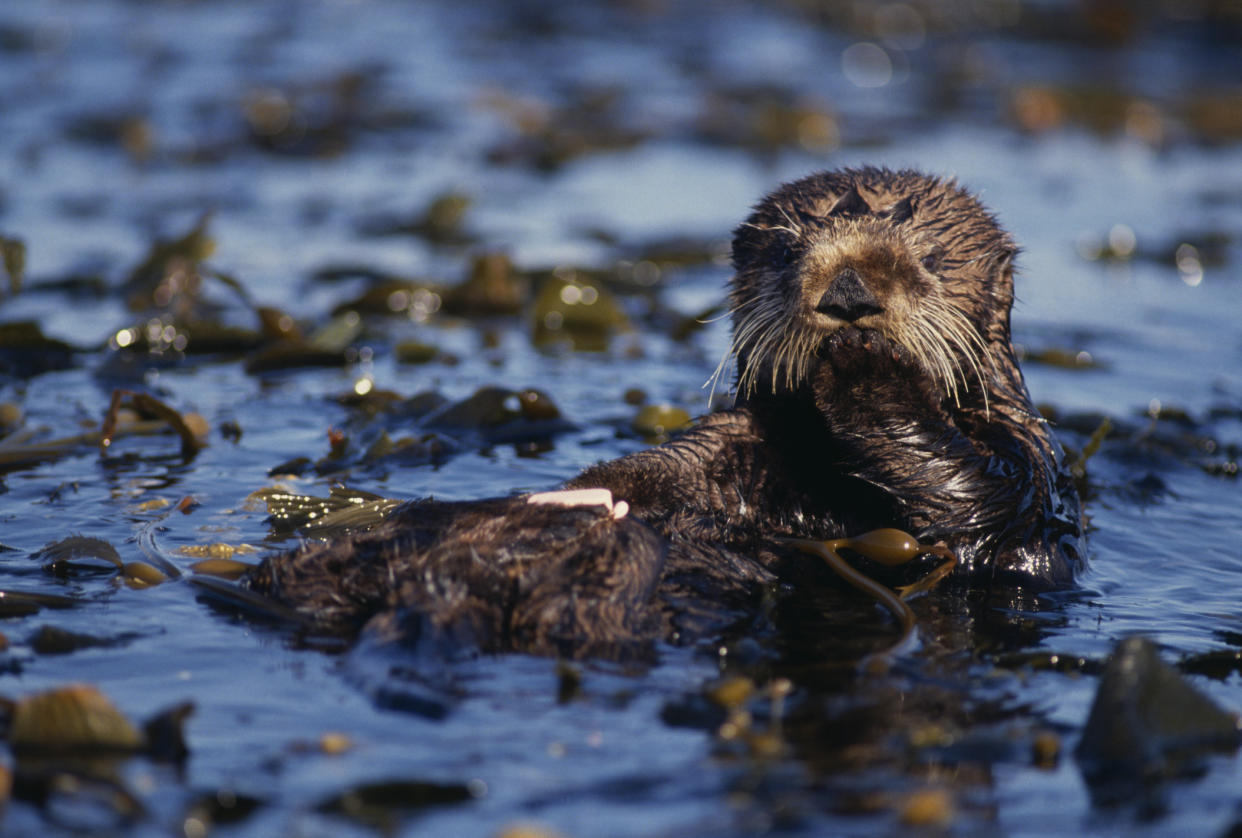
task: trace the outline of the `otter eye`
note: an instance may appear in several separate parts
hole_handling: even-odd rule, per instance
[[[938,269],[940,262],[940,255],[938,252],[934,252],[922,257],[921,262],[922,266],[929,272],[933,273]]]
[[[787,267],[797,260],[799,253],[796,243],[785,237],[773,242],[769,250],[769,259],[779,267]]]

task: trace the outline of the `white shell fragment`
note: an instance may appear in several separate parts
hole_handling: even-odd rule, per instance
[[[622,518],[628,511],[628,504],[624,501],[619,501],[615,506],[611,491],[606,488],[581,489],[553,491],[531,494],[526,501],[532,504],[548,504],[566,507],[603,507],[613,514],[615,518]]]

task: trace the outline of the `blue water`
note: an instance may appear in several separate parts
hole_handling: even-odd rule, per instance
[[[806,15],[794,5],[591,4],[332,2],[41,2],[0,7],[0,233],[28,245],[26,291],[0,300],[0,321],[37,320],[47,334],[84,347],[72,369],[0,380],[0,399],[20,405],[27,425],[61,437],[102,416],[114,382],[99,375],[108,337],[138,321],[118,294],[39,293],[37,286],[77,272],[98,275],[114,290],[156,237],[178,235],[211,210],[212,267],[238,277],[254,298],[314,325],[363,284],[314,282],[316,269],[346,263],[451,284],[464,277],[471,254],[500,249],[520,267],[605,267],[641,257],[644,243],[684,236],[720,248],[750,205],[776,184],[819,168],[874,162],[953,175],[979,193],[1023,245],[1013,335],[1031,351],[1089,352],[1095,367],[1024,366],[1032,396],[1064,417],[1063,439],[1078,448],[1102,415],[1121,427],[1089,463],[1090,567],[1077,593],[1049,606],[1006,652],[1103,660],[1120,637],[1142,632],[1172,660],[1237,646],[1242,629],[1242,487],[1203,465],[1236,463],[1242,437],[1242,150],[1235,137],[1203,142],[1185,115],[1194,97],[1237,97],[1242,49],[1227,25],[1139,21],[1119,46],[1033,37],[1042,4],[981,6],[956,25],[932,26],[903,4],[888,29]],[[464,498],[552,486],[587,465],[643,444],[615,430],[632,416],[625,389],[704,412],[708,381],[728,342],[724,321],[676,343],[642,297],[625,299],[637,330],[615,335],[604,353],[536,350],[524,316],[484,326],[465,321],[387,318],[361,338],[375,356],[345,368],[249,376],[234,357],[151,367],[136,382],[179,408],[203,413],[213,428],[208,448],[186,463],[171,436],[120,440],[106,459],[93,450],[3,474],[0,493],[0,588],[71,595],[79,607],[0,621],[10,644],[0,695],[14,698],[79,680],[97,685],[132,719],[192,699],[185,771],[139,757],[118,763],[121,778],[147,809],[140,819],[119,822],[107,806],[64,794],[48,811],[11,801],[0,826],[6,834],[192,834],[191,801],[224,789],[261,799],[253,814],[215,834],[372,834],[315,806],[361,782],[394,779],[467,784],[474,800],[412,814],[398,834],[493,835],[512,823],[535,823],[563,835],[900,834],[900,801],[920,787],[946,788],[956,810],[945,829],[962,834],[1218,834],[1236,820],[1242,765],[1233,754],[1210,758],[1201,776],[1167,783],[1160,813],[1095,805],[1070,753],[1099,680],[1091,674],[999,667],[986,632],[961,619],[929,622],[923,648],[890,679],[841,687],[839,678],[794,673],[793,712],[820,732],[767,759],[741,755],[708,726],[673,726],[664,711],[700,693],[723,665],[715,649],[663,649],[658,665],[638,672],[585,664],[579,698],[557,703],[557,662],[515,656],[474,661],[448,673],[461,695],[443,721],[382,708],[375,694],[401,660],[302,647],[286,631],[211,608],[183,581],[132,591],[105,574],[54,577],[42,571],[37,550],[74,533],[109,540],[127,561],[143,558],[137,537],[151,527],[164,550],[211,543],[275,545],[262,508],[246,502],[279,462],[327,453],[327,432],[349,418],[333,398],[364,378],[406,396],[429,388],[458,399],[485,385],[542,388],[578,427],[533,457],[510,446],[471,448],[446,463],[352,474],[349,485],[389,496]],[[911,706],[940,678],[961,705],[1008,707],[997,722],[942,720],[952,742],[990,742],[992,757],[918,767],[896,757],[916,717],[891,714],[860,761],[829,743],[841,707],[908,693]],[[364,92],[334,154],[271,154],[248,139],[244,107],[262,93],[301,96],[311,123],[331,105],[325,85],[346,71],[365,74]],[[1090,85],[1160,114],[1160,141],[1123,121],[1104,133],[1067,117],[1036,133],[1015,125],[1014,102],[1030,86]],[[449,189],[469,195],[469,247],[439,247],[415,236],[365,236],[367,218],[412,214]],[[567,158],[548,171],[503,155],[527,140],[517,121],[564,127],[575,119],[638,139]],[[660,311],[692,316],[719,300],[729,267],[721,261],[662,267],[654,294]],[[815,117],[772,147],[753,140],[754,111],[727,109],[721,130],[712,103],[761,85]],[[150,138],[139,154],[74,130],[87,116],[138,116]],[[1051,771],[995,745],[1039,728],[1059,732],[1065,753]],[[118,641],[60,656],[35,654],[28,639],[44,624]],[[1210,232],[1227,235],[1222,261],[1175,265],[1173,250]],[[456,354],[460,363],[398,364],[390,347],[415,338]],[[1189,678],[1228,710],[1242,711],[1242,676]],[[294,491],[323,496],[334,481],[313,475],[284,481]],[[568,106],[593,92],[614,101],[585,119]],[[316,744],[329,731],[346,733],[354,748],[331,756]],[[188,496],[200,504],[187,514],[140,505]],[[1131,258],[1087,259],[1111,234]],[[253,325],[226,290],[215,289],[230,322]],[[1066,27],[1077,26],[1077,5],[1056,6]],[[243,429],[235,442],[220,432],[227,420]]]

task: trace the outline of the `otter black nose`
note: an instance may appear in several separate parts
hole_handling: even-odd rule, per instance
[[[836,276],[816,306],[816,311],[852,322],[867,315],[879,313],[884,310],[877,299],[867,288],[854,268],[846,268]]]

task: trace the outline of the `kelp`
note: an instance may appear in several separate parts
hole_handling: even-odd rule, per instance
[[[1107,365],[1096,359],[1089,351],[1054,347],[1035,349],[1017,346],[1019,360],[1025,363],[1032,363],[1070,370],[1083,370],[1106,369]]]
[[[283,338],[268,344],[249,356],[245,364],[245,370],[252,375],[306,367],[324,367],[343,366],[350,362],[350,350],[363,331],[361,319],[356,312],[347,311],[332,318],[304,338],[300,332],[290,327]]]
[[[458,316],[477,317],[512,315],[520,313],[530,299],[530,287],[528,278],[515,270],[507,254],[497,251],[479,255],[472,261],[466,278],[458,284],[444,290],[442,294],[442,309],[447,314]]]
[[[102,813],[115,820],[112,826],[124,826],[147,814],[145,806],[124,779],[123,763],[135,755],[172,763],[182,763],[189,752],[184,735],[184,722],[194,709],[193,703],[183,702],[155,714],[143,724],[137,726],[94,685],[77,682],[15,699],[0,699],[3,734],[15,758],[13,770],[13,796],[47,809],[62,803],[105,807]]]
[[[881,528],[857,536],[823,541],[808,539],[788,539],[787,543],[799,550],[816,555],[823,559],[835,573],[850,585],[872,597],[892,613],[901,626],[900,639],[885,654],[864,659],[862,666],[867,670],[873,662],[883,663],[886,656],[902,651],[913,635],[917,622],[916,616],[904,600],[933,588],[954,569],[957,563],[956,555],[941,545],[922,545],[914,537],[893,528]],[[842,557],[840,550],[848,550],[887,567],[903,565],[924,554],[936,555],[943,559],[942,563],[919,581],[893,590],[857,570]]]
[[[131,311],[140,311],[152,308],[167,308],[179,303],[183,309],[197,299],[202,281],[199,266],[216,250],[216,241],[208,232],[210,213],[202,215],[187,232],[169,239],[157,239],[142,259],[129,273],[121,285]]]
[[[1206,418],[1173,406],[1153,403],[1137,420],[1097,413],[1061,413],[1049,407],[1046,415],[1061,427],[1087,437],[1083,453],[1090,447],[1092,455],[1099,449],[1099,445],[1106,437],[1111,458],[1133,461],[1143,459],[1155,463],[1166,457],[1195,468],[1213,477],[1236,479],[1241,472],[1242,445],[1219,437],[1212,426],[1214,421],[1234,416],[1230,410],[1222,408],[1208,411]],[[1080,470],[1083,455],[1067,444],[1067,463],[1072,471]],[[1156,469],[1146,478],[1148,482],[1161,480]]]
[[[570,161],[586,155],[633,148],[649,136],[649,130],[644,126],[631,123],[625,106],[626,92],[615,86],[582,84],[568,91],[560,103],[518,98],[494,90],[487,98],[485,104],[510,120],[514,135],[495,144],[487,151],[487,160],[492,163],[524,166],[547,172],[555,171]]]
[[[839,118],[828,104],[817,97],[809,96],[783,84],[739,85],[714,85],[706,91],[692,129],[696,140],[712,145],[747,148],[763,154],[770,154],[789,148],[820,153],[836,149],[841,143],[842,126]]]
[[[71,631],[52,625],[43,625],[26,640],[31,650],[40,655],[58,655],[69,654],[86,648],[112,648],[122,646],[134,639],[135,635],[127,635],[116,637],[107,637]]]
[[[676,406],[664,404],[649,404],[641,407],[631,420],[631,426],[645,441],[655,444],[667,440],[670,434],[688,427],[692,424],[692,419],[688,411]]]
[[[435,120],[423,111],[384,101],[377,96],[378,65],[364,64],[343,69],[324,78],[256,87],[248,92],[241,104],[241,134],[228,140],[219,147],[197,150],[218,157],[229,153],[243,144],[271,155],[301,158],[330,158],[346,152],[363,132],[403,127],[425,127]]]
[[[300,532],[318,537],[338,536],[367,529],[384,520],[402,501],[342,486],[334,486],[327,497],[317,497],[298,494],[279,487],[266,487],[253,492],[247,499],[248,503],[260,503],[266,507],[269,523],[278,532]]]
[[[632,331],[633,327],[628,316],[613,295],[600,285],[581,280],[571,270],[550,277],[545,280],[534,302],[533,313],[533,342],[540,347],[566,342],[574,349],[584,351],[603,351],[614,334],[621,331]]]
[[[275,465],[269,471],[269,476],[315,474],[332,476],[338,479],[353,469],[362,469],[372,473],[390,467],[441,463],[469,448],[494,445],[541,446],[577,427],[562,415],[556,403],[544,392],[534,389],[513,390],[502,387],[483,387],[466,398],[452,402],[436,391],[423,391],[407,398],[388,390],[353,391],[337,396],[336,401],[352,410],[343,427],[328,430],[328,453],[315,458],[302,455]]]
[[[1093,431],[1080,452],[1067,447],[1066,451],[1067,467],[1082,492],[1086,493],[1088,489],[1087,480],[1087,464],[1090,459],[1097,454],[1106,437],[1113,431],[1113,424],[1108,417],[1104,417]]]
[[[366,218],[357,225],[358,232],[363,235],[379,237],[397,235],[409,235],[421,238],[436,244],[460,245],[469,243],[472,239],[466,229],[465,221],[473,201],[469,195],[458,191],[447,191],[434,196],[426,206],[407,216],[388,214]]]
[[[103,442],[103,431],[88,431],[71,436],[35,441],[37,430],[17,432],[0,440],[0,468],[15,468],[44,462],[85,452]],[[112,433],[113,441],[125,437],[154,435],[168,430],[168,424],[163,420],[145,420],[120,413]]]
[[[106,568],[122,569],[124,563],[120,555],[112,544],[103,539],[74,535],[49,544],[36,553],[36,557],[44,560],[45,569],[58,575],[67,575],[76,568],[83,566],[82,559],[100,559]],[[88,562],[85,567],[96,566]]]
[[[214,826],[229,826],[243,823],[267,803],[263,798],[229,789],[221,789],[216,791],[206,793],[191,801],[182,820],[181,831],[186,836],[207,835]]]
[[[27,616],[37,613],[45,608],[56,609],[67,609],[76,607],[82,603],[71,597],[55,594],[7,589],[2,589],[0,593],[0,617],[18,617]]]
[[[251,554],[258,551],[253,545],[245,544],[234,545],[220,542],[210,544],[186,545],[178,548],[178,552],[182,555],[195,558],[229,560],[238,555]]]
[[[191,568],[195,573],[230,580],[237,580],[253,569],[255,565],[227,558],[214,557],[200,560],[191,564]]]
[[[26,259],[26,246],[24,240],[16,237],[0,234],[0,264],[3,268],[8,282],[9,295],[15,295],[20,292],[25,275]]]
[[[315,808],[319,813],[346,818],[357,823],[386,833],[397,829],[404,821],[426,808],[466,803],[478,797],[476,789],[467,783],[445,783],[416,780],[387,780],[356,785],[317,804]]]
[[[166,423],[180,438],[182,456],[191,460],[204,445],[207,429],[205,420],[195,414],[182,414],[150,394],[118,389],[113,391],[108,410],[99,433],[100,452],[106,452],[117,436],[121,407],[128,407],[140,415],[154,417]]]
[[[47,571],[61,577],[69,577],[82,572],[97,572],[98,566],[81,560],[86,559],[100,559],[105,571],[111,573],[115,572],[128,585],[137,589],[159,584],[180,575],[179,569],[166,562],[161,562],[161,568],[143,561],[126,562],[108,541],[101,539],[76,535],[48,544],[36,554],[36,558],[41,558]]]
[[[7,724],[4,736],[18,755],[37,755],[147,752],[159,757],[180,758],[187,752],[180,730],[181,724],[194,708],[191,703],[183,703],[156,714],[141,727],[136,726],[95,686],[88,684],[71,684],[5,702]]]
[[[200,597],[212,605],[232,613],[240,612],[252,617],[299,629],[309,629],[313,627],[307,617],[294,610],[239,585],[232,581],[209,574],[197,574],[188,578],[188,584],[196,590]]]
[[[430,427],[451,430],[478,430],[500,426],[523,420],[534,422],[559,420],[561,415],[554,402],[543,392],[532,389],[516,391],[501,387],[482,387],[468,398],[449,404],[427,416],[425,422]]]
[[[116,389],[113,394],[103,422],[97,431],[90,431],[71,437],[41,442],[32,442],[33,433],[14,433],[0,441],[0,463],[12,466],[65,456],[95,445],[103,457],[117,438],[138,433],[150,433],[170,427],[180,436],[182,457],[192,459],[201,447],[207,432],[206,421],[196,414],[182,414],[149,394]],[[179,569],[153,546],[146,551],[154,563],[143,561],[125,561],[113,545],[106,540],[82,535],[71,535],[47,545],[34,555],[42,560],[47,571],[61,577],[99,570],[115,574],[130,587],[141,588],[156,585],[181,575]],[[142,511],[167,508],[165,515],[178,510],[185,512],[193,507],[193,498],[185,498],[175,506],[157,497],[155,506]],[[9,605],[26,611],[40,607],[40,602],[13,596]],[[151,536],[140,532],[139,543]],[[159,418],[145,418],[134,411]]]
[[[74,355],[85,350],[62,340],[46,336],[37,322],[22,320],[0,324],[0,372],[20,378],[29,379],[47,372],[71,368],[74,363]]]
[[[260,349],[248,358],[245,364],[246,373],[257,375],[295,369],[318,367],[344,367],[348,360],[344,352],[340,350],[321,349],[304,342],[289,342],[276,344]]]
[[[398,343],[394,347],[394,353],[398,361],[405,364],[427,364],[442,357],[442,352],[436,346],[418,341],[411,340]]]
[[[376,316],[387,315],[405,316],[421,320],[440,310],[442,304],[443,284],[410,278],[386,276],[382,278],[373,279],[362,293],[338,303],[332,310],[332,315],[340,315],[349,312]]]

